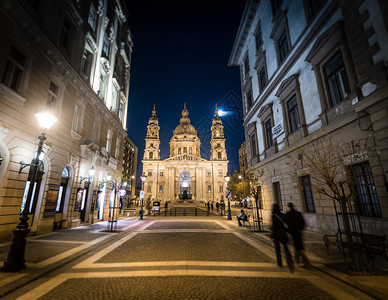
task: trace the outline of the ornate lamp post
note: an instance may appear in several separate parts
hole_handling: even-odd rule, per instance
[[[30,165],[30,183],[25,204],[22,212],[22,216],[19,218],[20,222],[13,231],[13,238],[11,246],[9,250],[8,256],[3,265],[2,271],[7,272],[15,272],[26,268],[24,256],[26,244],[26,238],[30,230],[28,223],[28,217],[30,205],[37,173],[44,142],[46,139],[46,132],[56,122],[57,118],[48,112],[41,112],[37,111],[35,115],[39,122],[41,130],[41,133],[38,137],[39,140],[38,149],[35,156]]]
[[[227,218],[228,220],[232,220],[231,216],[230,201],[231,193],[229,189],[229,182],[231,178],[227,172],[227,175],[224,177],[227,184],[226,191],[226,196],[228,200],[228,205]]]
[[[142,189],[140,193],[141,203],[139,214],[139,220],[143,220],[143,207],[144,191],[144,184],[147,177],[143,174],[140,178],[142,182]]]

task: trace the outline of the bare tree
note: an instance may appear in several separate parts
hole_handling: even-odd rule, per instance
[[[335,211],[339,207],[340,220],[337,214],[337,219],[339,234],[344,234],[346,239],[347,246],[353,267],[359,271],[362,260],[359,251],[354,251],[357,247],[354,242],[355,235],[351,233],[358,230],[362,236],[362,228],[360,218],[355,226],[353,210],[358,208],[352,205],[351,201],[354,197],[354,183],[352,179],[351,172],[349,165],[353,162],[362,159],[362,155],[368,156],[368,152],[373,151],[373,147],[369,147],[366,142],[363,146],[358,142],[347,143],[334,140],[330,135],[325,135],[315,134],[309,140],[305,139],[305,146],[296,148],[288,154],[285,163],[291,165],[292,174],[292,178],[298,181],[299,176],[309,175],[311,179],[313,190],[319,194],[329,198],[333,200]],[[340,230],[340,224],[341,220],[343,224],[343,231]],[[354,151],[358,149],[362,149],[362,151]]]

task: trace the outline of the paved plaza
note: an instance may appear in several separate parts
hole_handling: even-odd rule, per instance
[[[266,232],[254,232],[251,226],[238,227],[235,220],[229,221],[223,216],[212,214],[208,216],[145,216],[143,221],[139,221],[136,216],[120,218],[111,233],[108,222],[101,222],[93,225],[58,231],[42,236],[29,237],[26,249],[27,269],[16,273],[0,273],[0,295],[6,299],[383,299],[388,297],[387,278],[388,266],[384,259],[376,258],[376,268],[373,273],[363,274],[350,274],[341,268],[341,256],[337,249],[333,249],[328,254],[322,240],[322,234],[306,232],[306,249],[313,265],[313,269],[307,270],[298,265],[294,273],[290,273],[287,267],[280,268],[276,265],[274,249],[268,233],[269,224],[265,224]],[[9,245],[1,245],[0,250],[0,260],[5,261],[8,251]]]

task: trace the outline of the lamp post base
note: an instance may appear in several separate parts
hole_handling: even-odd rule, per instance
[[[228,220],[232,220],[231,215],[231,211],[232,210],[228,209],[227,214],[227,218]]]
[[[30,228],[17,228],[13,230],[13,238],[11,246],[9,250],[8,256],[4,263],[4,264],[1,270],[3,272],[16,272],[25,269],[26,267],[24,256],[25,252],[26,244],[26,238],[30,231]]]
[[[138,220],[143,220],[143,212],[142,208],[139,212],[139,216]]]

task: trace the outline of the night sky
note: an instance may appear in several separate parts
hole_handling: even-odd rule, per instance
[[[169,143],[174,129],[179,123],[184,102],[186,102],[191,122],[197,130],[201,143],[201,156],[208,159],[210,154],[210,126],[216,104],[227,112],[222,118],[225,127],[226,147],[229,161],[229,173],[238,168],[238,150],[245,139],[242,123],[242,110],[239,68],[227,66],[228,62],[245,4],[244,0],[227,1],[213,0],[187,0],[178,2],[174,1],[128,1],[127,5],[130,17],[129,22],[134,44],[132,59],[128,113],[128,135],[138,148],[138,178],[142,169],[141,161],[144,154],[146,128],[154,103],[159,118],[161,159],[169,157]]]

